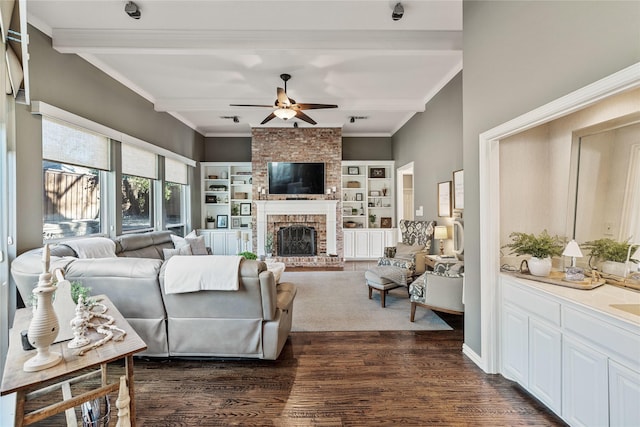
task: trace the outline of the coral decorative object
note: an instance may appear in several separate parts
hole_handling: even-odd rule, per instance
[[[84,298],[81,294],[78,298],[78,302],[75,311],[76,315],[70,322],[74,338],[68,344],[68,348],[77,348],[82,347],[90,343],[90,340],[85,336],[88,326],[90,317],[90,313],[85,304]]]
[[[32,372],[42,370],[56,365],[63,359],[60,353],[50,351],[50,346],[55,340],[58,334],[59,326],[58,320],[52,304],[53,292],[57,289],[52,283],[52,277],[49,272],[50,254],[49,246],[45,245],[43,252],[43,272],[39,277],[39,281],[33,293],[37,298],[37,305],[27,332],[29,341],[32,346],[36,348],[37,352],[36,356],[26,361],[23,366],[23,370],[27,372]]]

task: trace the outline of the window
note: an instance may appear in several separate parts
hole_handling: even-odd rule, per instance
[[[157,156],[152,152],[124,143],[121,145],[122,157],[122,210],[122,233],[153,230],[153,186],[157,176]]]
[[[163,205],[163,210],[165,214],[164,222],[166,230],[170,230],[183,237],[185,233],[187,212],[186,211],[187,203],[186,203],[187,165],[180,161],[169,158],[165,158],[165,183]]]
[[[103,188],[101,184],[109,167],[109,138],[47,118],[42,118],[43,146],[43,241],[68,237],[90,235],[102,232],[104,209],[101,205]]]

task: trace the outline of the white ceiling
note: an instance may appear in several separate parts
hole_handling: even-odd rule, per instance
[[[135,0],[143,15],[137,21],[124,12],[125,0],[29,0],[27,6],[28,22],[53,38],[53,47],[59,52],[79,55],[151,102],[157,111],[167,112],[205,136],[250,136],[250,127],[256,127],[272,111],[268,108],[232,107],[228,104],[274,104],[277,86],[284,87],[279,74],[288,73],[293,76],[287,84],[287,94],[298,102],[337,104],[337,109],[304,111],[322,127],[343,127],[343,136],[391,136],[417,112],[424,111],[425,103],[462,69],[462,0],[415,0],[402,2],[405,12],[402,19],[393,22],[391,15],[396,1],[380,0],[257,0],[199,0]],[[275,118],[265,125],[271,127],[291,127],[294,120],[302,127],[312,126],[296,119],[285,121]],[[367,118],[350,123],[351,116]],[[238,123],[222,117],[238,116]]]

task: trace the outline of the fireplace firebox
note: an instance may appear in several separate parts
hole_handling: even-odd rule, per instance
[[[290,225],[292,226],[282,227],[278,230],[277,239],[277,255],[282,257],[293,256],[315,256],[317,251],[316,246],[316,232],[315,228],[302,225]]]

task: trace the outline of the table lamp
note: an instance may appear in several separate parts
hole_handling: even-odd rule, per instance
[[[573,238],[567,245],[563,251],[562,255],[571,257],[571,266],[565,269],[565,280],[580,281],[584,279],[584,274],[581,268],[576,267],[576,258],[584,257],[577,242]]]
[[[444,245],[443,240],[448,239],[448,234],[447,227],[445,226],[436,226],[435,229],[434,234],[434,238],[436,239],[440,239],[440,256],[444,256]]]
[[[628,252],[625,264],[625,278],[631,271],[631,270],[629,266],[630,265],[630,261],[633,260],[640,261],[640,243],[631,243],[628,248]],[[634,247],[636,247],[635,253],[631,254],[631,252]]]

